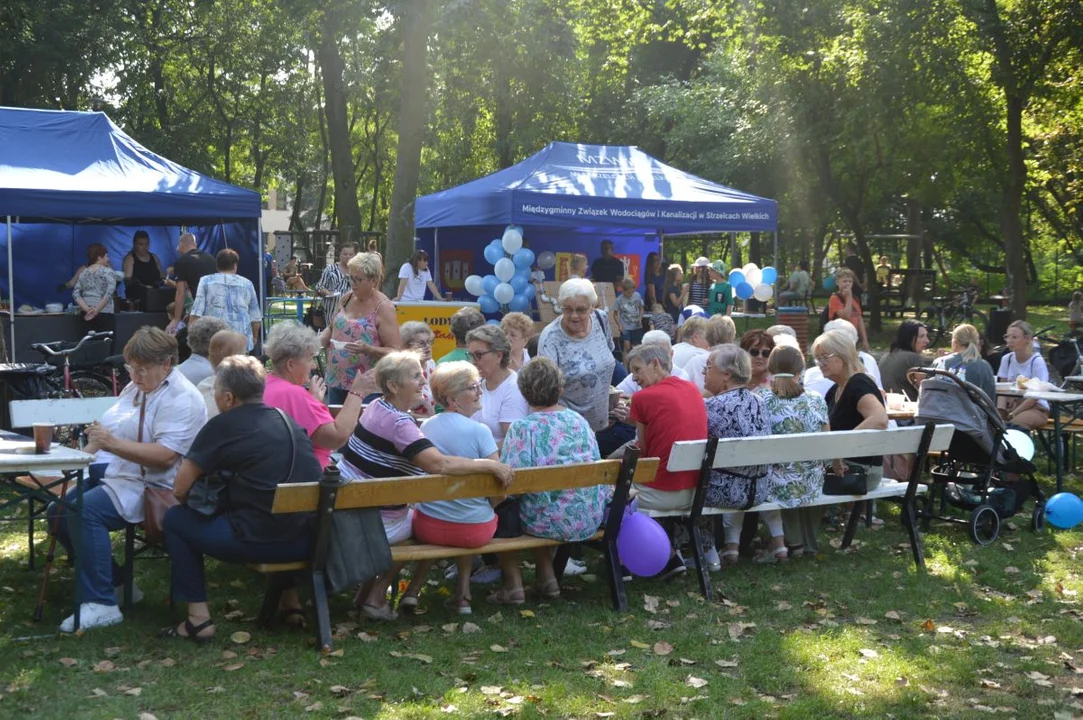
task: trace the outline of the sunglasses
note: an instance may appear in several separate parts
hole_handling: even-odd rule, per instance
[[[769,357],[771,350],[765,349],[754,348],[747,351],[750,357],[761,357],[765,358]]]
[[[495,352],[497,352],[493,350],[489,350],[485,351],[477,352],[472,352],[468,353],[475,363],[481,360],[481,358],[488,354]]]

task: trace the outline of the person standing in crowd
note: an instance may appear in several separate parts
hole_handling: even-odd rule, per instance
[[[697,258],[692,267],[692,274],[687,291],[687,305],[694,305],[705,309],[708,304],[712,282],[710,276],[710,261],[702,256]]]
[[[218,252],[216,259],[217,272],[200,280],[190,314],[191,324],[204,316],[217,317],[225,321],[233,330],[245,334],[248,345],[247,350],[251,352],[260,336],[262,323],[262,312],[257,294],[251,281],[237,274],[239,257],[236,251],[227,248]]]
[[[625,272],[623,262],[613,254],[614,243],[610,240],[604,240],[601,244],[601,256],[591,264],[591,279],[595,282],[607,282],[613,284],[615,294],[619,293],[620,283],[624,280]]]
[[[582,254],[577,253],[572,256],[570,264],[568,279],[587,279],[587,274],[588,258]]]
[[[94,243],[87,249],[88,265],[84,271],[77,276],[72,293],[73,299],[83,312],[83,318],[89,330],[102,332],[113,330],[115,326],[113,297],[117,282],[115,273],[109,265],[109,256],[104,246],[99,243]]]
[[[437,365],[447,362],[462,361],[470,361],[469,353],[466,346],[467,342],[466,337],[470,331],[485,324],[485,317],[474,307],[466,306],[455,312],[450,321],[450,329],[456,342],[456,348],[438,359]]]
[[[687,299],[689,290],[688,286],[682,286],[683,278],[683,271],[679,264],[671,264],[666,273],[664,293],[664,309],[676,324]]]
[[[129,300],[145,303],[147,290],[161,287],[165,275],[160,259],[149,250],[150,244],[149,234],[144,230],[137,230],[133,236],[133,248],[123,259],[122,266],[125,283],[125,296]]]
[[[835,273],[837,289],[832,295],[829,301],[828,314],[828,320],[842,319],[851,323],[857,332],[862,351],[868,352],[870,348],[868,342],[862,314],[862,309],[859,298],[860,294],[859,286],[855,275],[849,268],[842,268]]]
[[[347,242],[340,247],[337,262],[325,267],[320,279],[314,286],[315,293],[323,298],[323,310],[327,319],[333,317],[338,307],[339,300],[350,288],[348,263],[357,253],[357,246],[351,242]]]
[[[433,300],[439,301],[441,299],[440,290],[434,282],[429,267],[429,257],[426,251],[418,249],[413,254],[409,260],[401,266],[398,275],[400,280],[396,296],[393,301],[424,301],[426,287],[432,292]]]
[[[643,334],[642,321],[644,307],[642,299],[635,290],[635,282],[630,279],[624,279],[621,283],[621,293],[617,297],[614,304],[613,315],[617,322],[621,340],[623,353],[627,354],[633,347],[641,342]]]
[[[875,269],[875,278],[877,283],[880,287],[885,288],[888,286],[890,277],[891,267],[888,256],[884,255],[880,255],[878,263],[879,263]]]
[[[783,304],[798,301],[803,301],[809,296],[810,279],[807,261],[803,260],[798,263],[798,268],[791,273],[789,277],[786,289],[781,292],[779,296],[780,300]]]
[[[644,305],[653,312],[654,304],[662,305],[664,298],[665,274],[662,269],[662,261],[659,253],[653,252],[647,254],[644,273],[645,291]]]
[[[200,280],[206,276],[213,274],[218,270],[215,257],[197,247],[196,238],[192,233],[182,233],[178,241],[178,257],[174,263],[175,285],[175,293],[172,318],[165,331],[175,334],[198,289]]]
[[[509,312],[502,317],[500,325],[506,336],[511,347],[509,368],[517,373],[530,359],[526,346],[528,342],[534,335],[534,323],[527,314],[516,312]]]
[[[853,243],[847,243],[846,248],[846,255],[842,264],[854,274],[853,287],[853,293],[857,298],[861,297],[866,286],[866,269],[858,254],[857,246]]]
[[[726,266],[721,260],[715,260],[710,267],[710,276],[713,283],[709,292],[709,302],[706,310],[710,316],[721,314],[728,315],[732,312],[734,297],[732,287],[726,280]]]

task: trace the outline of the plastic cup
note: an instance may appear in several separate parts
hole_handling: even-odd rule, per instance
[[[55,428],[54,424],[46,423],[35,423],[33,426],[33,434],[36,454],[47,454],[50,450]]]

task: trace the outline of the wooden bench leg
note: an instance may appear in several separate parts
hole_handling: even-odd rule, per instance
[[[273,573],[268,576],[268,584],[261,607],[258,618],[258,623],[265,628],[270,627],[273,623],[281,597],[286,580],[287,573]]]
[[[311,574],[313,601],[316,613],[316,638],[318,652],[331,652],[333,645],[327,593],[324,574],[323,570],[313,570]]]
[[[917,521],[916,513],[913,500],[909,502],[904,498],[901,503],[901,512],[903,524],[907,531],[916,566],[921,571],[925,571],[925,563],[923,543]]]
[[[623,574],[616,545],[616,536],[611,539],[603,542],[603,549],[607,570],[607,578],[610,588],[613,607],[618,612],[625,612],[629,609],[623,579]]]
[[[127,524],[125,528],[125,548],[123,572],[123,592],[122,607],[125,612],[131,612],[133,605],[134,569],[135,555],[135,525]],[[170,585],[170,601],[172,605],[172,586]]]
[[[856,501],[853,506],[850,514],[840,548],[845,549],[851,546],[856,530],[861,511],[870,504],[866,501]]]
[[[692,549],[696,567],[700,588],[705,599],[710,602],[712,598],[712,588],[708,570],[702,548],[702,539],[700,529],[695,521],[689,519],[687,524],[692,544]]]
[[[36,569],[34,543],[34,522],[35,518],[34,509],[35,501],[32,497],[28,497],[28,512],[27,525],[29,553],[28,558],[28,570],[33,571]]]

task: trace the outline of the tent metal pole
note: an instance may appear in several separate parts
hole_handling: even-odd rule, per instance
[[[7,238],[8,283],[9,291],[9,319],[10,347],[8,351],[8,355],[13,363],[15,360],[15,310],[13,282],[14,282],[12,241],[13,236],[11,215],[6,216]]]
[[[778,233],[777,228],[774,234],[773,259],[773,263],[777,271],[780,266],[778,252]]]
[[[260,308],[262,313],[266,316],[267,310],[265,279],[265,271],[264,267],[266,250],[262,230],[262,218],[257,219],[257,229],[258,271],[258,296],[260,300]],[[266,338],[266,322],[261,322],[261,349]]]
[[[439,229],[434,227],[433,234],[434,239],[433,252],[434,260],[432,268],[430,268],[430,272],[434,272],[439,286],[446,292],[448,289],[442,279],[442,272],[440,262]],[[433,301],[440,301],[442,298],[436,297]],[[416,241],[415,248],[416,250]]]

